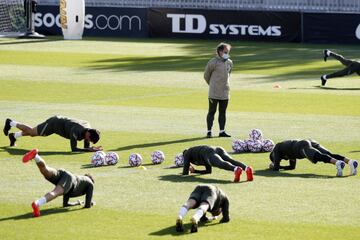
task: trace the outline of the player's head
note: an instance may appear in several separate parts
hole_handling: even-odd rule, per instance
[[[219,216],[222,212],[222,208],[218,208],[217,211],[212,212],[211,214],[214,216]]]
[[[230,57],[229,54],[231,49],[231,45],[223,42],[219,43],[216,49],[218,56],[221,57],[226,60],[227,59]]]
[[[94,178],[91,174],[87,173],[84,175],[86,176],[91,180],[93,184],[95,183]]]
[[[183,152],[183,157],[185,154],[188,150],[189,149],[185,149]]]
[[[88,133],[86,138],[85,136],[86,139],[95,144],[99,141],[100,137],[100,132],[98,130],[94,129],[88,129],[87,132]]]

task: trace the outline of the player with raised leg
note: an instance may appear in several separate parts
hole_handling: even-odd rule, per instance
[[[40,217],[40,206],[46,203],[51,201],[59,196],[63,195],[63,207],[74,206],[84,204],[80,201],[74,202],[69,202],[69,198],[81,196],[86,195],[85,201],[84,208],[89,208],[95,203],[92,200],[94,184],[94,179],[90,174],[86,174],[82,176],[75,175],[65,170],[61,169],[58,170],[47,166],[45,162],[39,154],[37,149],[34,149],[27,153],[23,157],[23,162],[26,163],[33,159],[34,159],[39,170],[46,180],[50,182],[55,185],[55,188],[51,191],[47,193],[42,197],[32,203],[31,206],[33,209],[33,217]]]
[[[184,232],[183,224],[183,220],[185,216],[190,209],[196,209],[195,213],[191,219],[191,232],[193,233],[198,231],[198,223],[201,221],[211,221],[215,219],[222,213],[223,216],[219,223],[225,223],[230,221],[229,210],[229,201],[227,195],[219,188],[215,186],[211,185],[198,185],[190,195],[190,196],[186,203],[180,208],[178,216],[176,220],[176,232]],[[211,213],[213,217],[206,217],[207,212]]]
[[[356,175],[357,173],[358,161],[349,159],[341,155],[332,153],[328,150],[315,141],[311,140],[303,139],[305,140],[286,140],[282,142],[276,144],[273,150],[270,154],[270,158],[271,162],[269,168],[275,171],[279,171],[281,169],[287,170],[291,170],[295,169],[296,165],[296,159],[302,159],[306,158],[315,164],[318,162],[330,163],[335,165],[337,172],[336,176],[343,176],[343,168],[345,167],[345,163],[350,166],[350,175]],[[282,159],[289,160],[289,166],[281,166],[280,163]]]
[[[343,57],[343,56],[331,51],[327,49],[323,51],[324,57],[324,61],[328,61],[327,60],[328,57],[332,57],[339,61],[339,62],[345,66],[345,68],[339,71],[330,74],[326,74],[321,76],[321,85],[324,86],[326,85],[327,81],[328,80],[332,78],[341,77],[353,74],[354,73],[358,73],[356,74],[360,75],[360,62],[358,61],[350,60]]]

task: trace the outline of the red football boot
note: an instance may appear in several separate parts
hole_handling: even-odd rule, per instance
[[[28,152],[24,155],[22,160],[24,164],[25,163],[26,163],[31,160],[35,158],[35,157],[38,153],[38,149],[34,149]]]
[[[33,209],[33,216],[35,217],[39,217],[40,215],[40,211],[39,207],[34,203],[36,202],[32,202],[31,206]]]
[[[253,181],[253,169],[252,168],[248,166],[246,169],[247,179],[247,181]]]
[[[239,182],[240,181],[240,177],[242,173],[242,171],[241,167],[237,167],[234,173],[235,174],[234,181],[235,182]]]

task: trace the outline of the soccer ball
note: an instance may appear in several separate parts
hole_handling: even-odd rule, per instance
[[[105,163],[108,165],[116,165],[118,163],[119,157],[117,153],[115,152],[108,152],[105,157]]]
[[[96,167],[101,166],[105,164],[105,156],[106,156],[105,152],[101,151],[98,151],[96,152],[92,155],[91,160],[92,165]]]
[[[245,141],[239,140],[235,140],[232,145],[232,149],[237,153],[245,152],[248,151],[247,144],[246,145]]]
[[[251,139],[247,141],[247,146],[250,152],[260,152],[262,149],[262,144],[260,140],[253,140]]]
[[[153,164],[160,164],[165,160],[165,156],[163,152],[158,150],[154,151],[151,155],[151,160]]]
[[[142,163],[142,157],[141,155],[137,153],[134,153],[130,155],[129,158],[129,165],[133,167],[140,166]]]
[[[274,142],[270,139],[265,139],[262,143],[262,147],[263,151],[270,152],[273,150],[274,146]]]
[[[174,161],[176,167],[182,167],[184,164],[184,160],[183,153],[180,153],[176,155]]]
[[[263,135],[261,131],[262,130],[256,129],[252,129],[250,133],[249,134],[250,139],[255,140],[262,140]]]

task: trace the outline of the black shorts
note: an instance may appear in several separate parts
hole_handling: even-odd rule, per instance
[[[60,185],[64,190],[64,194],[67,194],[73,188],[74,176],[69,172],[65,170],[61,169],[59,169],[53,177],[49,179],[48,180],[55,185]]]
[[[54,133],[53,129],[53,125],[54,125],[58,118],[55,116],[48,119],[44,122],[38,125],[37,128],[37,134],[40,136],[48,136]]]
[[[189,199],[194,199],[197,203],[195,207],[196,208],[203,202],[207,202],[209,205],[209,210],[207,211],[211,211],[211,210],[214,206],[216,198],[216,193],[210,188],[206,186],[197,186],[193,192],[190,195]]]

